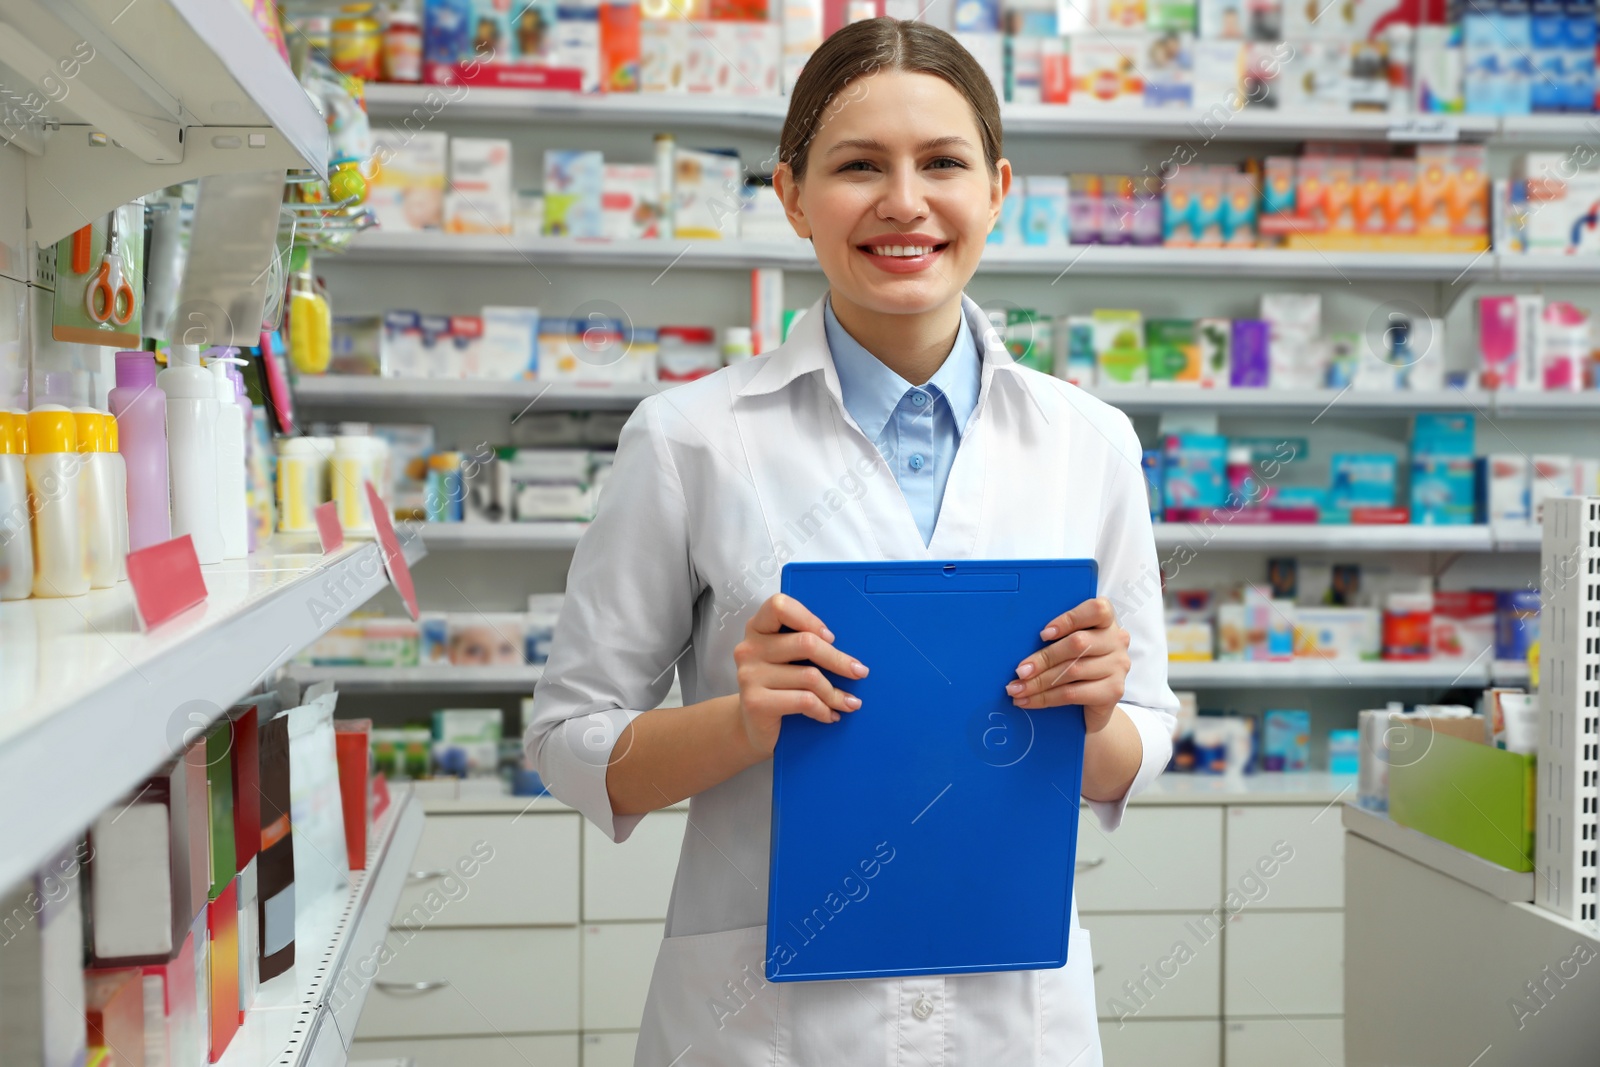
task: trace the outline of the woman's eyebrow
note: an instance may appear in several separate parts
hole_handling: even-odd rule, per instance
[[[874,138],[851,138],[837,142],[828,148],[826,154],[833,154],[842,151],[856,150],[863,151],[888,152],[887,146]],[[919,153],[947,147],[959,147],[972,148],[971,142],[967,138],[957,135],[947,135],[922,142],[916,147]]]

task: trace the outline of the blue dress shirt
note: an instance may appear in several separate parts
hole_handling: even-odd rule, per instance
[[[930,543],[946,486],[963,430],[977,403],[981,377],[981,356],[963,313],[952,350],[928,383],[914,387],[869,352],[845,330],[834,315],[830,299],[824,302],[825,333],[838,375],[843,404],[854,421],[877,448],[894,474],[926,544]]]

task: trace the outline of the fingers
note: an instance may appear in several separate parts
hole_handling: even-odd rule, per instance
[[[1007,684],[1006,693],[1014,700],[1038,695],[1068,684],[1096,681],[1117,676],[1125,676],[1132,662],[1118,650],[1109,653],[1083,656],[1060,665],[1054,665],[1024,681],[1014,680]]]
[[[801,632],[759,636],[755,642],[762,650],[763,658],[769,663],[790,663],[805,660],[845,678],[863,678],[868,672],[867,667],[852,656],[820,638],[814,633]]]
[[[1025,709],[1036,709],[1076,705],[1091,707],[1113,705],[1120,701],[1124,694],[1124,677],[1119,674],[1098,679],[1072,682],[1021,698],[1012,700],[1015,706]]]
[[[1028,681],[1050,673],[1051,669],[1089,657],[1110,654],[1128,649],[1130,635],[1120,627],[1113,626],[1077,630],[1058,640],[1020,662],[1016,672],[1018,679]]]
[[[827,641],[832,643],[834,635],[815,614],[794,598],[783,594],[776,594],[762,603],[748,625],[747,636],[758,634],[777,634],[785,627],[797,631],[804,631],[817,634]]]
[[[822,722],[837,721],[840,712],[854,711],[862,705],[859,699],[831,685],[822,671],[814,667],[785,664],[759,663],[740,670],[741,689],[750,688],[752,709],[776,716],[802,714]]]
[[[1109,626],[1115,623],[1115,613],[1108,598],[1096,597],[1083,603],[1050,621],[1041,632],[1041,639],[1050,641],[1079,629]]]

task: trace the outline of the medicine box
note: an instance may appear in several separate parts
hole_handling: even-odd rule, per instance
[[[1270,772],[1295,772],[1309,770],[1310,712],[1302,710],[1269,710],[1264,713],[1264,724],[1261,769]]]
[[[449,192],[445,198],[444,227],[448,232],[511,234],[512,228],[511,142],[503,139],[470,138],[456,137],[450,141],[450,167]]]

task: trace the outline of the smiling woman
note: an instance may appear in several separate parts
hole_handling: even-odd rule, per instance
[[[795,233],[810,240],[829,285],[779,348],[644,400],[627,422],[597,515],[571,558],[565,603],[525,737],[529,754],[549,788],[619,843],[652,811],[690,798],[689,825],[639,1032],[635,1067],[697,1064],[854,1067],[923,1061],[931,1067],[1100,1065],[1091,944],[1071,905],[1064,967],[814,981],[767,981],[770,940],[803,955],[808,937],[858,937],[895,899],[886,893],[833,895],[812,905],[813,930],[766,928],[773,817],[872,827],[870,838],[950,856],[923,891],[961,899],[971,866],[916,808],[774,812],[772,757],[781,733],[825,730],[831,744],[859,743],[867,719],[907,732],[927,728],[927,703],[951,698],[915,691],[863,701],[857,683],[894,662],[866,664],[806,605],[780,591],[784,563],[831,561],[1095,558],[1102,592],[1158,573],[1139,439],[1126,416],[1062,381],[1017,364],[966,289],[1011,183],[993,87],[973,57],[949,34],[921,23],[876,18],[839,29],[811,56],[794,87],[773,182]],[[1167,686],[1164,621],[1157,596],[1120,617],[1103,594],[1038,621],[1038,639],[1016,649],[1017,666],[990,679],[995,704],[1043,715],[1082,715],[1085,734],[1081,789],[1059,786],[1064,808],[1014,813],[1051,848],[1065,840],[1059,820],[1082,798],[1107,831],[1169,760],[1176,699]],[[904,752],[883,752],[884,774],[923,773]],[[658,709],[676,671],[686,704]],[[979,901],[974,922],[1009,903],[1000,898]]]

